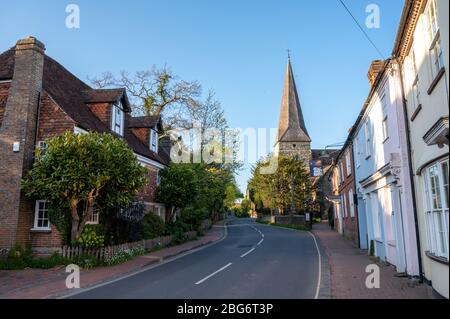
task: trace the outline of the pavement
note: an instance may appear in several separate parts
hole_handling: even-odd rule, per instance
[[[308,232],[302,232],[257,224],[252,219],[233,219],[228,222],[226,238],[217,243],[189,254],[146,268],[130,276],[78,291],[65,297],[87,299],[110,298],[129,298],[144,299],[148,298],[211,299],[243,299],[247,298],[266,299],[312,299],[318,295],[320,280],[319,253],[313,236]]]
[[[393,266],[379,261],[375,258],[368,256],[366,251],[359,250],[349,241],[330,228],[327,222],[313,225],[313,233],[320,242],[328,260],[330,278],[331,298],[336,299],[432,299],[438,297],[429,285],[418,283],[417,279],[401,278],[395,276],[396,272]],[[376,264],[380,270],[380,288],[368,289],[365,284],[368,274],[365,271],[368,264]]]
[[[130,261],[118,265],[107,267],[99,267],[91,269],[81,270],[80,275],[80,286],[85,288],[96,285],[126,276],[156,264],[162,263],[167,260],[202,248],[219,241],[225,236],[226,232],[223,222],[218,222],[212,229],[207,231],[205,235],[196,240],[179,245],[166,248],[141,256],[139,256]],[[74,292],[66,288],[65,281],[68,274],[65,271],[65,266],[61,266],[50,269],[0,270],[0,299],[30,299],[53,298],[59,297]]]

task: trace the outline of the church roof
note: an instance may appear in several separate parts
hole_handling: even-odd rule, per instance
[[[278,142],[311,142],[311,139],[307,131],[304,120],[293,74],[290,58],[288,61],[284,86],[283,93],[278,130]]]

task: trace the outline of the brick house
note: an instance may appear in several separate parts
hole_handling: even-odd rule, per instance
[[[45,199],[33,202],[25,198],[20,186],[22,178],[33,164],[35,147],[45,147],[46,140],[67,131],[82,134],[91,131],[111,133],[124,140],[136,155],[140,163],[149,169],[149,182],[139,193],[136,199],[145,203],[146,211],[151,211],[165,218],[165,206],[154,202],[156,186],[159,180],[159,173],[170,161],[168,143],[159,146],[159,136],[162,132],[161,118],[152,116],[132,117],[125,89],[93,89],[72,74],[57,62],[45,54],[45,46],[32,36],[18,41],[15,46],[0,55],[0,251],[18,245],[31,244],[35,251],[46,251],[62,244],[58,231],[50,224]],[[91,223],[98,223],[99,215],[95,214]]]
[[[342,235],[350,240],[356,245],[360,246],[358,232],[358,216],[356,196],[357,195],[354,177],[353,148],[351,140],[347,140],[342,149],[338,154],[333,169],[332,185],[333,191],[332,190],[334,206],[334,223],[335,227]]]

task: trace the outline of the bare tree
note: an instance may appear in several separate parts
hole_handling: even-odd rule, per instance
[[[89,80],[94,87],[99,89],[115,87],[122,87],[126,89],[135,115],[161,115],[170,114],[170,118],[176,116],[180,116],[190,107],[195,104],[195,99],[200,96],[201,90],[201,86],[195,81],[190,81],[181,80],[171,72],[171,70],[165,67],[160,69],[153,67],[151,70],[139,71],[134,74],[125,71],[121,71],[118,79],[110,72],[102,73],[99,77],[95,77]]]

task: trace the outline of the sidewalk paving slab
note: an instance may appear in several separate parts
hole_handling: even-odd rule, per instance
[[[329,227],[327,223],[314,224],[313,232],[319,240],[326,254],[329,264],[331,291],[331,298],[336,299],[433,299],[437,297],[430,286],[424,283],[420,284],[417,279],[396,277],[396,272],[393,266],[367,255],[367,252],[358,249],[351,242]],[[366,273],[366,267],[370,264],[375,264],[379,266],[380,270],[380,288],[368,289],[365,284],[366,279],[369,273]]]

